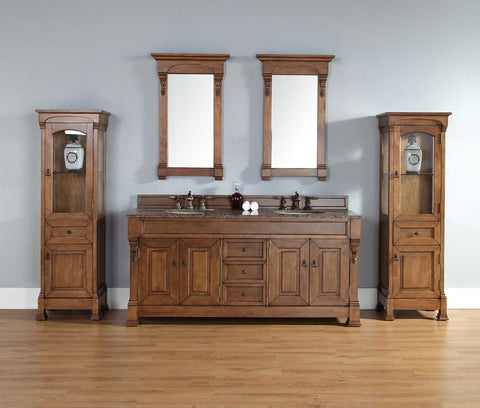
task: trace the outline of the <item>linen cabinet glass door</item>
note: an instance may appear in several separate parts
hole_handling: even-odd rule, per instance
[[[428,216],[436,216],[438,212],[438,204],[440,201],[440,184],[439,175],[435,168],[436,156],[440,153],[440,149],[436,149],[435,130],[430,127],[426,128],[424,132],[418,132],[418,125],[414,133],[409,126],[403,126],[399,128],[400,133],[400,137],[398,141],[397,169],[393,176],[399,180],[397,185],[398,191],[397,197],[399,201],[395,207],[399,211],[396,215],[429,217]]]
[[[45,185],[47,193],[45,197],[45,208],[47,217],[54,214],[58,217],[63,217],[67,214],[84,214],[88,217],[92,217],[92,191],[91,187],[92,179],[93,155],[89,151],[94,148],[91,136],[93,132],[93,123],[55,123],[47,124],[46,151]]]

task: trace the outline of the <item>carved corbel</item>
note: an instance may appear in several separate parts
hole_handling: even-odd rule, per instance
[[[356,240],[352,239],[350,244],[351,256],[351,260],[352,264],[356,264],[358,261],[358,254],[359,244],[359,240]]]
[[[165,95],[167,88],[167,74],[165,73],[159,73],[160,85],[160,87],[161,95]]]
[[[326,86],[327,76],[328,75],[320,75],[318,76],[319,80],[320,94],[321,97],[325,97]]]
[[[270,96],[271,91],[272,75],[269,75],[265,74],[264,77],[264,84],[265,96]]]
[[[215,92],[216,96],[220,96],[221,94],[222,86],[222,82],[223,78],[222,75],[215,75]]]
[[[138,249],[139,249],[137,245],[130,245],[130,262],[132,263],[136,263],[138,259]]]

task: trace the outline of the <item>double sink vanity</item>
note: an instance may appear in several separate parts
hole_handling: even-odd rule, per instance
[[[241,211],[230,209],[230,197],[217,195],[204,198],[205,209],[200,210],[202,197],[194,197],[193,209],[175,208],[175,202],[185,202],[186,196],[152,195],[139,195],[137,210],[128,215],[128,237],[130,245],[130,300],[128,306],[128,326],[137,326],[140,317],[341,317],[350,326],[360,326],[360,312],[358,300],[358,267],[357,260],[361,229],[361,217],[348,212],[346,196],[302,197],[302,209],[309,200],[313,203],[308,210],[291,209],[294,198],[287,197],[288,209],[280,209],[281,197],[271,196],[248,196],[259,203],[258,215],[243,215]]]

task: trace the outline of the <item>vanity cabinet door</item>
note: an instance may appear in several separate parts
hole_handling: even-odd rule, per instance
[[[268,264],[269,274],[268,282],[269,284],[269,305],[308,305],[309,255],[309,239],[274,239],[270,241],[270,247]]]
[[[180,242],[180,305],[220,305],[220,283],[221,259],[220,255],[221,247],[221,241],[217,239],[197,238],[199,239],[182,239]]]
[[[347,305],[349,300],[348,292],[349,284],[349,241],[346,239],[315,239],[310,241],[310,277],[309,304],[315,306],[342,305]]]
[[[143,305],[175,305],[179,303],[179,270],[178,266],[179,246],[179,241],[176,239],[140,239],[139,278],[139,303]]]

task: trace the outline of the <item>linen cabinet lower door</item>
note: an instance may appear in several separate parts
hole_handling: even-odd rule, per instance
[[[347,305],[349,301],[349,241],[345,239],[316,239],[311,241],[310,246],[310,279],[309,304],[315,306],[330,306],[334,305],[338,306]]]
[[[179,271],[178,267],[179,247],[179,241],[176,239],[141,239],[139,246],[140,251],[139,264],[139,305],[177,305],[179,302]]]
[[[412,299],[427,299],[438,298],[440,294],[440,247],[436,246],[398,246],[394,248],[393,269],[393,297],[397,298]],[[412,309],[422,309],[421,305],[412,303]]]
[[[92,296],[92,244],[70,244],[68,245],[47,245],[45,248],[44,260],[45,280],[45,298],[84,298]]]

